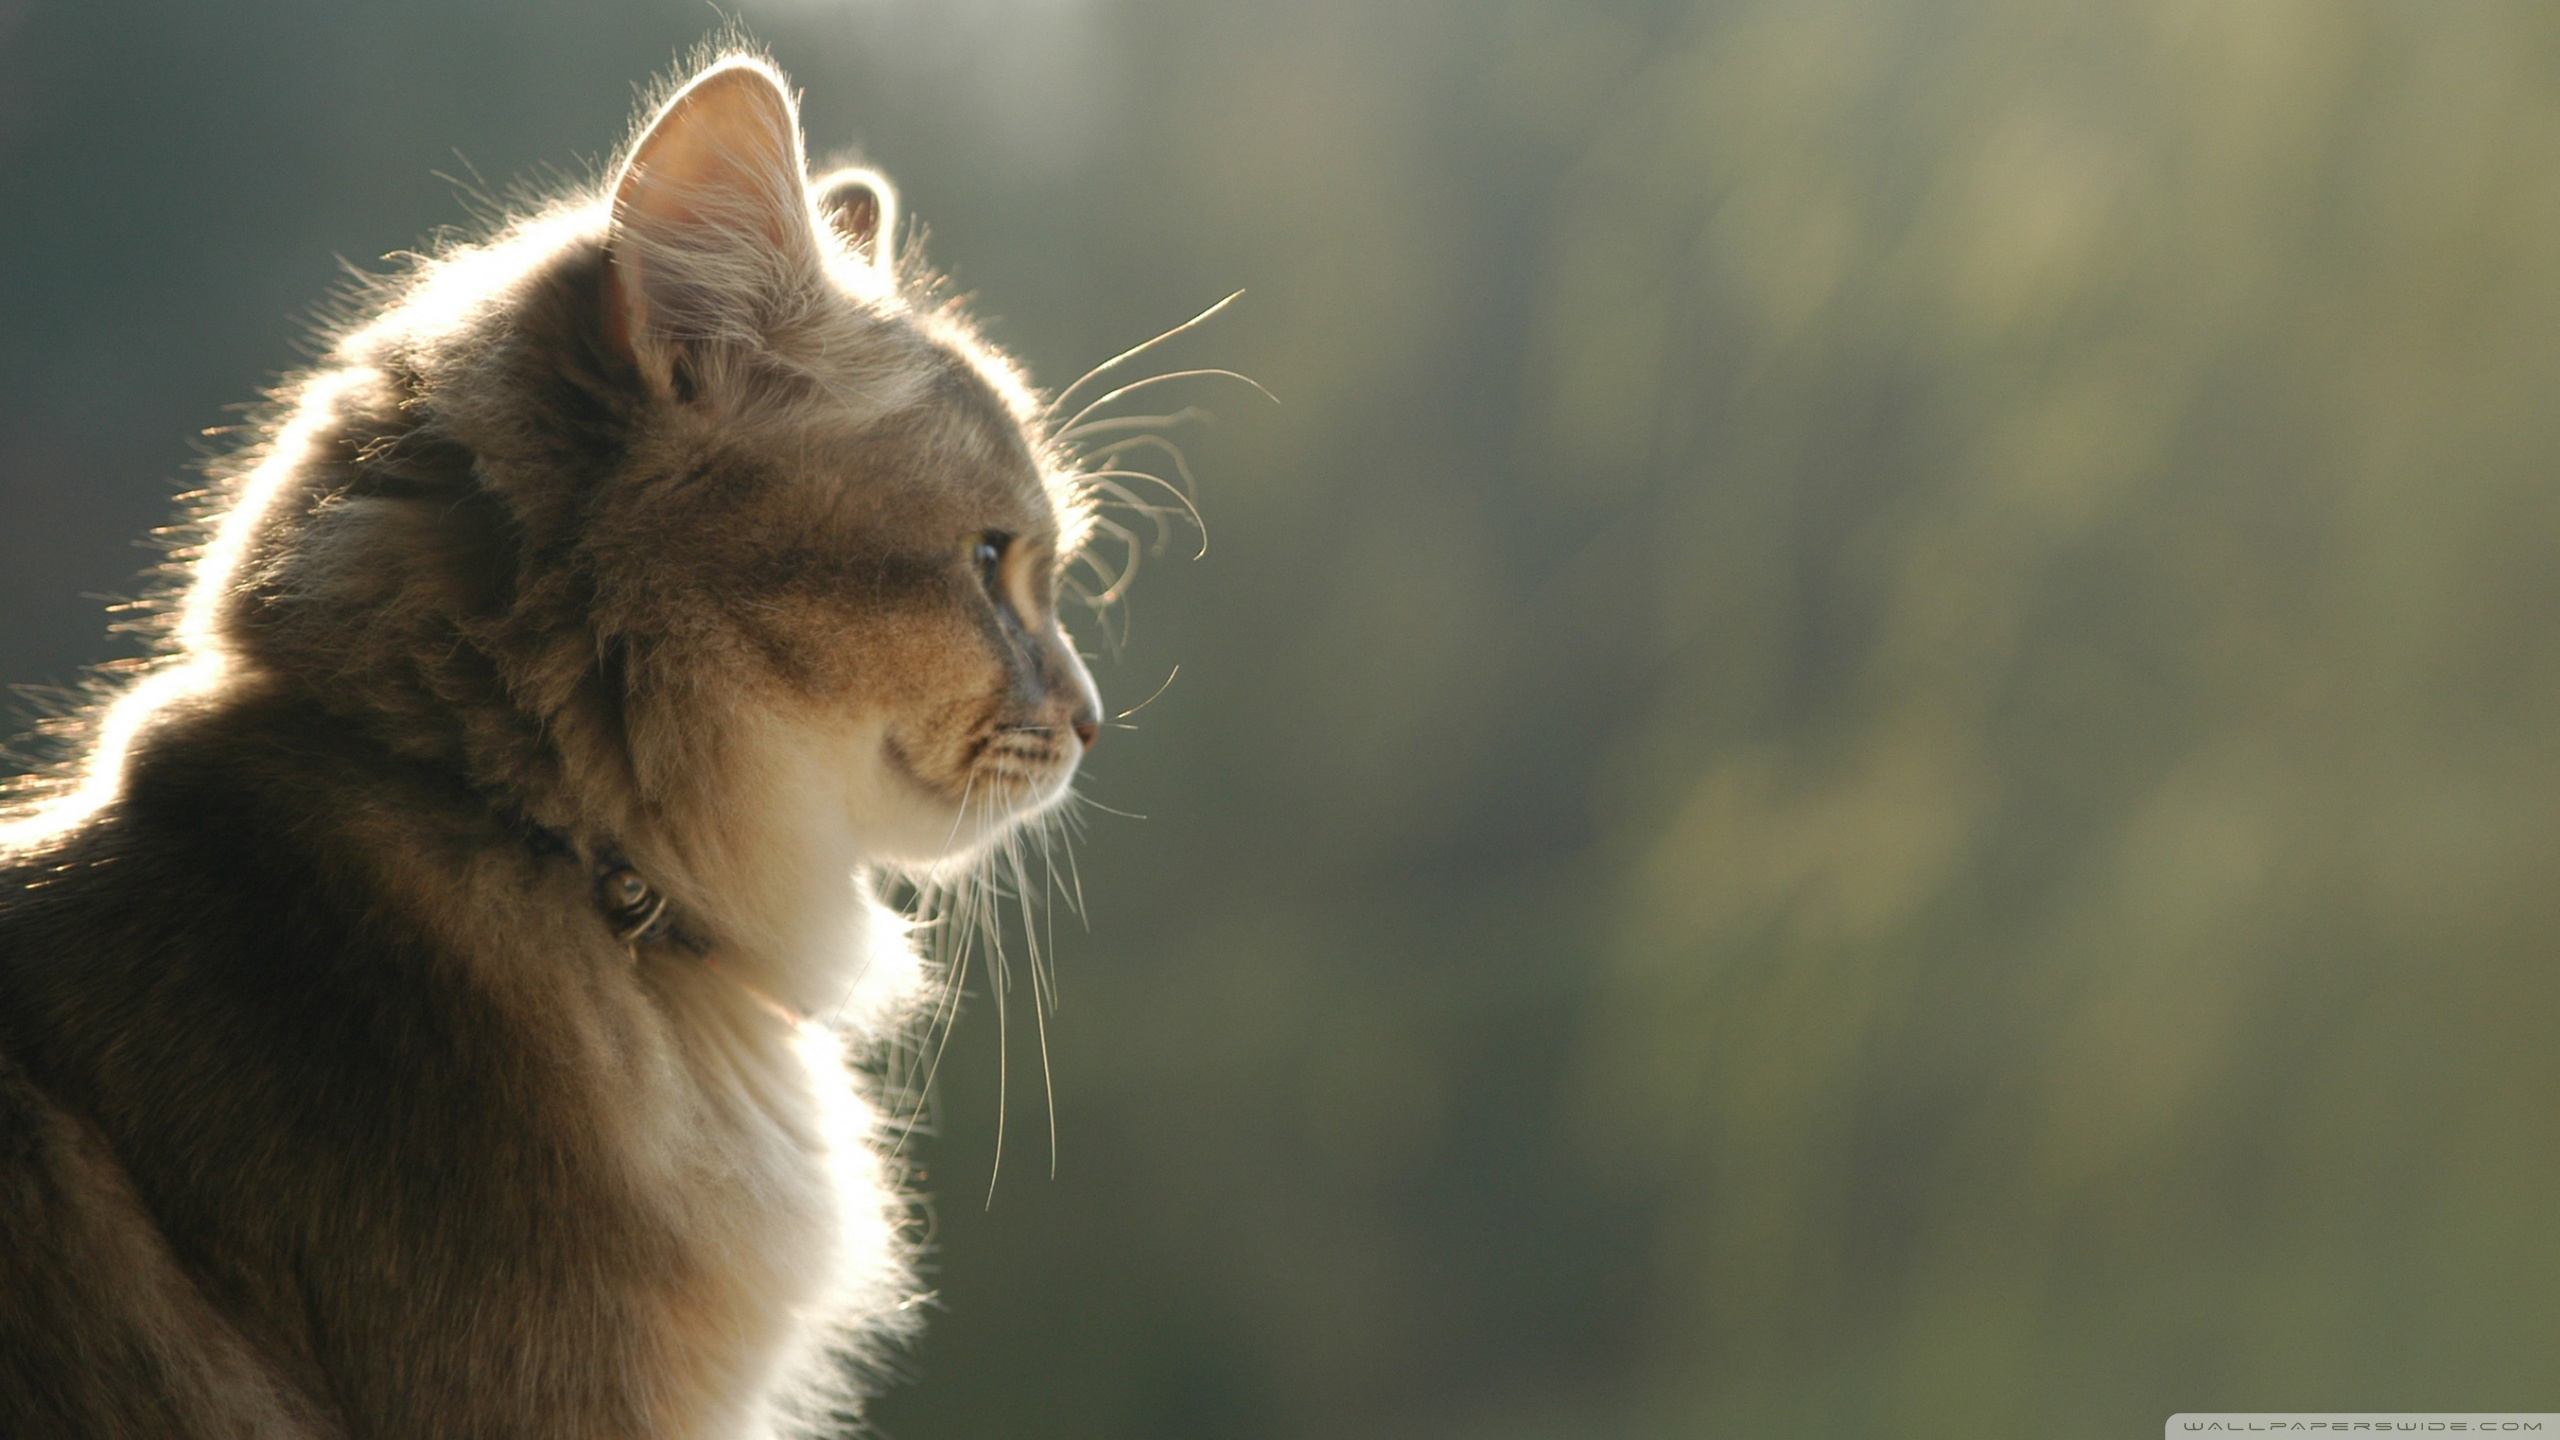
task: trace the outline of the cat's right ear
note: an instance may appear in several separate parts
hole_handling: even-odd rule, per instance
[[[796,108],[780,76],[760,60],[737,56],[704,70],[663,104],[630,152],[615,180],[606,250],[607,340],[662,392],[683,400],[693,399],[704,351],[724,345],[754,345],[777,313],[821,271]]]

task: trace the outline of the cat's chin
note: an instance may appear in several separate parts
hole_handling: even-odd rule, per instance
[[[872,811],[866,829],[870,852],[877,860],[905,869],[929,873],[971,863],[991,845],[1059,803],[1067,796],[1075,768],[1072,763],[1042,777],[989,771],[971,777],[956,800],[911,772],[891,748],[882,757],[907,790],[908,806],[884,805]]]
[[[957,794],[920,774],[886,721],[874,718],[847,724],[782,727],[766,740],[769,801],[779,812],[798,812],[780,828],[862,864],[928,871],[972,859],[1005,834],[1057,804],[1067,794],[1076,767],[1072,762],[1030,773],[987,765],[963,782]]]

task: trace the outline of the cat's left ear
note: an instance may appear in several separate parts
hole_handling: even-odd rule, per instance
[[[690,398],[692,350],[724,343],[754,343],[789,297],[821,274],[796,108],[781,76],[760,60],[735,56],[703,71],[664,104],[633,147],[614,182],[611,223],[606,245],[608,338],[653,381],[680,398]]]
[[[883,274],[894,277],[898,204],[895,191],[884,175],[864,167],[846,167],[831,172],[813,183],[810,190],[817,210],[852,247]]]

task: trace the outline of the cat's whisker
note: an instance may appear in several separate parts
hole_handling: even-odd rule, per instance
[[[969,803],[976,784],[977,772],[973,767],[964,782],[963,794],[955,811],[951,829],[946,835],[942,848],[945,853],[953,849],[966,817]]]
[[[1093,614],[1101,628],[1104,648],[1115,660],[1119,658],[1127,638],[1126,611],[1121,612],[1122,624],[1118,634],[1111,627],[1114,601],[1112,597],[1094,592],[1083,577],[1075,575],[1071,571],[1064,582],[1063,592]],[[1107,582],[1112,578],[1104,569],[1100,560],[1088,550],[1075,556],[1071,564],[1084,566],[1095,579]]]
[[[1076,802],[1081,806],[1089,807],[1121,818],[1139,821],[1144,821],[1148,819],[1146,815],[1120,810],[1094,799],[1091,795],[1080,791],[1076,796]]]
[[[1026,823],[991,838],[963,872],[915,878],[909,907],[919,929],[933,932],[946,977],[912,1066],[922,1077],[906,1087],[909,1102],[896,1153],[921,1129],[935,1078],[952,1037],[969,967],[983,953],[990,994],[997,1008],[998,1116],[987,1203],[999,1187],[1005,1141],[1010,1137],[1010,1030],[1015,978],[1007,931],[1019,928],[1039,1049],[1051,1175],[1056,1174],[1062,1148],[1055,1085],[1055,1056],[1047,1038],[1046,1017],[1061,1004],[1056,961],[1056,907],[1063,905],[1089,925],[1073,841],[1083,828],[1085,797],[1070,789]],[[991,764],[972,771],[957,827],[977,833],[1038,787],[1039,775]],[[1053,735],[1055,725],[1014,724],[1004,733]],[[1039,759],[1054,764],[1054,751],[1043,751]]]
[[[918,1052],[921,1057],[929,1045],[931,1051],[913,1088],[914,1103],[890,1153],[893,1158],[901,1154],[917,1130],[929,1106],[933,1083],[956,1025],[958,1006],[963,990],[969,955],[966,939],[957,942],[945,965],[942,989],[926,1027]]]
[[[1144,515],[1154,523],[1157,538],[1149,553],[1161,555],[1172,535],[1166,517],[1174,512],[1163,507],[1148,505],[1127,489],[1104,477],[1103,472],[1080,477],[1088,493],[1108,496],[1126,510]]]
[[[1080,428],[1083,422],[1098,409],[1144,388],[1184,378],[1228,378],[1243,383],[1276,405],[1281,402],[1265,387],[1243,373],[1216,367],[1202,367],[1156,374],[1110,391],[1087,405],[1058,430],[1057,439],[1070,443],[1089,432]]]
[[[1054,975],[1053,971],[1044,1003],[1042,954],[1036,941],[1032,941],[1027,908],[1024,918],[1034,993],[1033,1010],[1041,1062],[1050,1154],[1049,1178],[1056,1179],[1059,1153],[1056,1095],[1052,1060],[1046,1033],[1046,1013],[1055,1006]],[[1020,889],[1028,906],[1028,880],[1018,848],[1012,855]]]
[[[926,1077],[927,1093],[956,1028],[959,1007],[965,996],[965,982],[983,930],[981,916],[987,888],[978,865],[951,882],[949,943],[956,949],[948,968],[947,998],[933,1064]]]
[[[1170,506],[1145,500],[1135,492],[1107,480],[1104,472],[1093,472],[1079,478],[1080,499],[1098,508],[1107,507],[1149,517],[1162,530],[1162,517],[1187,516],[1188,510],[1179,504]],[[1161,554],[1162,544],[1152,548]],[[1161,484],[1161,477],[1144,477],[1157,479]]]
[[[1055,917],[1057,907],[1048,903],[1053,896],[1062,903],[1071,905],[1059,883],[1056,851],[1052,847],[1053,836],[1058,849],[1066,848],[1068,841],[1053,811],[1042,816],[1037,828],[1043,869],[1044,923],[1047,927],[1051,963],[1050,990],[1052,1007],[1057,1005],[1059,984],[1056,968]]]
[[[1239,289],[1216,302],[1193,317],[1150,339],[1115,355],[1089,370],[1059,393],[1040,413],[1044,420],[1053,416],[1083,386],[1121,365],[1202,324],[1219,313],[1246,292]]]
[[[942,929],[951,952],[945,960],[945,983],[925,1032],[932,1053],[916,1091],[916,1102],[892,1155],[902,1152],[928,1105],[933,1082],[954,1031],[975,935],[972,912],[984,887],[971,885],[965,876],[947,887],[936,881],[920,888],[917,903],[920,917],[930,915]],[[973,770],[966,783],[945,847],[946,851],[965,824],[977,777]]]
[[[1086,908],[1074,843],[1081,825],[1081,817],[1076,807],[1082,803],[1082,797],[1071,790],[1058,811],[1061,833],[1061,848],[1067,860],[1073,906],[1080,924],[1090,933],[1090,917]]]
[[[979,911],[988,947],[990,987],[997,1013],[999,1074],[997,1126],[986,1205],[990,1210],[1000,1176],[1009,1116],[1009,1008],[1007,999],[1012,984],[1002,945],[1001,918],[993,899],[999,895],[994,849],[983,859],[989,901]],[[1004,844],[1012,843],[1009,835]]]
[[[1086,478],[1106,482],[1113,479],[1131,479],[1148,481],[1162,488],[1179,502],[1183,513],[1188,514],[1201,536],[1201,546],[1194,556],[1195,560],[1206,557],[1209,531],[1204,518],[1189,496],[1160,476],[1148,471],[1115,469],[1090,472]],[[1158,554],[1170,537],[1163,518],[1168,512],[1161,507],[1147,505],[1123,487],[1111,484],[1108,488],[1132,509],[1156,519],[1159,533]]]
[[[1076,798],[1071,788],[1045,818],[1056,839],[1056,856],[1064,861],[1064,878],[1058,881],[1061,900],[1077,918],[1079,925],[1089,929],[1089,917],[1085,911],[1075,850],[1080,834],[1074,809]]]
[[[1086,463],[1107,462],[1132,451],[1149,448],[1161,450],[1169,458],[1184,484],[1186,496],[1195,495],[1199,488],[1197,478],[1189,467],[1186,454],[1175,442],[1163,435],[1150,433],[1134,436],[1099,447],[1082,457]]]
[[[1042,931],[1041,947],[1033,954],[1033,975],[1044,1009],[1055,1010],[1058,998],[1054,926],[1055,906],[1051,903],[1055,890],[1054,863],[1049,849],[1050,831],[1048,821],[1044,818],[1025,828],[1029,842],[1025,848],[1025,859],[1035,846],[1041,869],[1038,908]],[[1020,881],[1027,891],[1030,887],[1027,872]],[[1025,920],[1031,919],[1029,904],[1026,900]]]
[[[1195,405],[1164,414],[1112,417],[1087,422],[1078,428],[1075,438],[1127,430],[1158,430],[1196,421],[1205,423],[1212,419],[1212,412]],[[1158,435],[1134,438],[1163,438]]]
[[[1105,606],[1117,603],[1137,573],[1141,546],[1135,535],[1124,527],[1103,517],[1095,517],[1096,528],[1108,531],[1123,542],[1127,558],[1119,574],[1113,577],[1097,599],[1099,604]]]
[[[1166,693],[1179,674],[1181,666],[1177,663],[1169,671],[1163,682],[1146,699],[1111,717],[1112,722],[1123,721],[1145,709]]]

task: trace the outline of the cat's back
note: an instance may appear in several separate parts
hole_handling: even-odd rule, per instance
[[[119,806],[0,848],[0,1232],[12,1240],[0,1249],[0,1411],[12,1436],[314,1436],[338,1434],[279,1347],[183,1248],[125,1160],[141,1133],[193,1130],[200,1112],[156,1121],[147,1106],[101,1104],[114,1072],[163,1072],[162,1090],[190,1089],[180,1077],[201,1040],[180,1033],[189,1016],[219,1031],[182,977],[181,955],[216,956],[224,923],[221,868],[259,863],[244,826],[188,823]],[[226,1087],[228,1076],[198,1074],[194,1088],[209,1097]],[[237,1126],[216,1126],[196,1143],[238,1139]]]
[[[637,1214],[632,1132],[664,1117],[674,1064],[644,1008],[621,1003],[555,916],[580,914],[575,867],[527,840],[444,777],[372,747],[311,702],[237,695],[182,716],[137,744],[113,800],[78,822],[0,853],[0,1235],[0,1432],[95,1437],[335,1434],[332,1413],[407,1417],[423,1433],[470,1433],[496,1409],[537,1434],[544,1411],[619,1417],[640,1433],[647,1323],[593,1313],[646,1290],[646,1270],[681,1271],[669,1216]],[[602,1096],[660,1097],[617,1113]]]
[[[46,1097],[7,1053],[0,1053],[0,1226],[14,1242],[0,1249],[0,1409],[19,1436],[318,1436],[340,1433],[277,1377],[273,1366],[204,1297],[172,1252],[99,1132]]]

